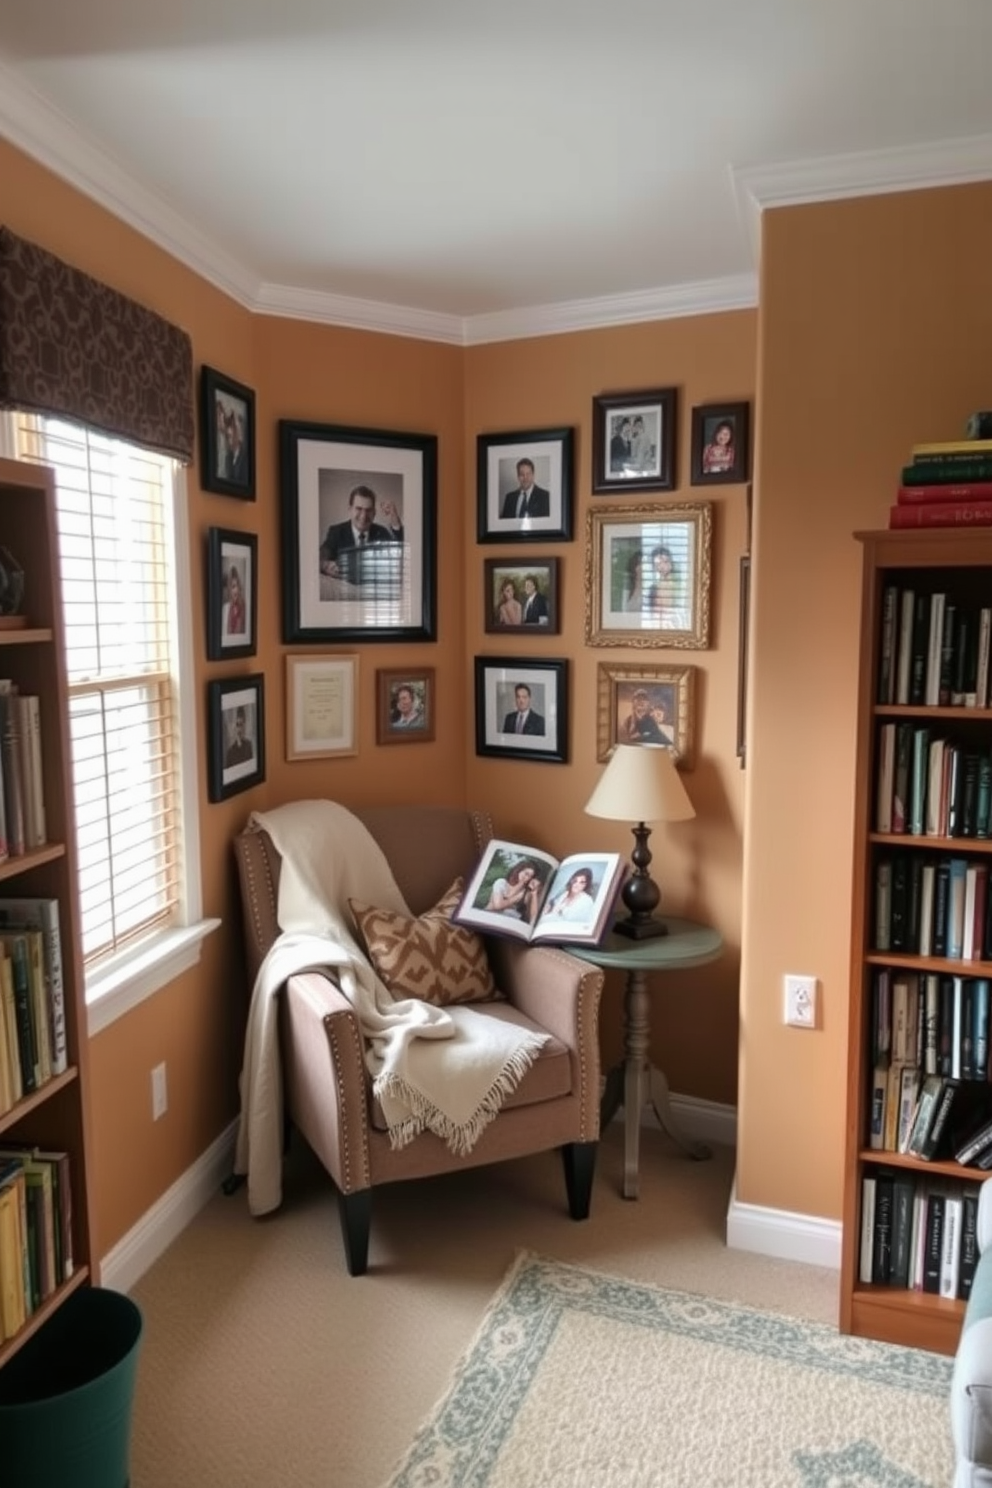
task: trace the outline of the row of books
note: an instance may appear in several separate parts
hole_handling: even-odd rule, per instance
[[[985,1081],[923,1074],[918,1066],[894,1063],[873,1072],[869,1144],[872,1150],[895,1152],[929,1162],[957,1160],[962,1166],[992,1169],[992,1090]]]
[[[977,1213],[980,1184],[934,1183],[907,1172],[880,1168],[863,1176],[862,1193],[859,1281],[865,1284],[899,1287],[952,1299],[969,1297],[977,1263]]]
[[[888,584],[883,589],[877,696],[879,704],[986,707],[989,695],[989,658],[992,608],[962,603],[943,592]]]
[[[973,961],[992,959],[992,896],[988,892],[990,864],[958,856],[936,855],[924,858],[923,854],[897,853],[881,855],[875,860],[873,946],[875,951]]]
[[[47,828],[44,795],[40,700],[37,696],[20,693],[16,684],[7,679],[0,679],[0,861],[23,854],[46,844]]]
[[[876,831],[885,834],[921,836],[988,838],[992,829],[992,754],[963,746],[924,726],[903,722],[888,722],[880,727],[875,804]]]
[[[58,901],[53,898],[0,898],[0,1115],[67,1068],[68,1058],[64,987]]]
[[[13,1337],[44,1302],[73,1272],[71,1173],[67,1153],[20,1146],[4,1146],[0,1148],[0,1343]]]
[[[873,969],[871,993],[871,1068],[876,1071],[895,1066],[914,1066],[923,1076],[936,1075],[967,1081],[988,1081],[992,1062],[992,981],[987,977],[974,977],[880,967]]]
[[[992,441],[981,439],[913,445],[909,465],[903,467],[895,505],[890,508],[889,528],[934,527],[992,524]]]

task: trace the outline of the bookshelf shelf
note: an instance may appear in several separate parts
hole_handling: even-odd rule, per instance
[[[992,1108],[989,1053],[992,984],[992,707],[961,705],[961,698],[984,702],[978,637],[992,629],[981,611],[992,603],[992,529],[858,532],[863,558],[850,980],[847,1144],[845,1159],[840,1324],[843,1331],[951,1354],[957,1348],[964,1312],[971,1250],[949,1221],[950,1240],[937,1228],[942,1206],[964,1228],[985,1170],[957,1163],[952,1153]],[[898,1150],[925,1075],[950,1093],[947,1131],[940,1145],[913,1142],[929,1158]]]
[[[19,1085],[8,1085],[0,1118],[0,1144],[6,1149],[38,1148],[46,1154],[65,1154],[49,1166],[58,1172],[59,1234],[71,1240],[72,1275],[62,1277],[70,1246],[63,1246],[42,1271],[32,1268],[33,1296],[11,1317],[0,1312],[0,1369],[78,1287],[99,1281],[92,1249],[93,1221],[89,1185],[88,1050],[71,780],[68,695],[64,649],[53,475],[42,465],[0,459],[0,541],[16,552],[25,574],[25,593],[31,616],[27,627],[0,627],[0,675],[25,697],[35,697],[40,724],[42,793],[45,843],[0,861],[0,905],[7,960],[15,954],[12,938],[29,941],[21,915],[41,913],[40,932],[29,938],[37,956],[30,974],[30,1014],[24,1014],[24,981],[15,984],[14,997],[20,998],[21,1014],[15,1017],[14,1058],[19,1060],[19,1084],[26,1085],[21,1044],[25,1016],[33,1023],[31,1050],[47,1050],[53,1068],[64,1061],[66,1069],[51,1076],[36,1051],[33,1077],[39,1087],[19,1093]],[[10,1225],[12,1181],[9,1172],[0,1181],[0,1205],[6,1201],[7,1224],[0,1228],[0,1280],[18,1272],[11,1267],[10,1246],[23,1243],[24,1210],[16,1224]],[[51,1239],[53,1206],[30,1203],[27,1221]],[[46,1015],[66,1036],[35,1042]],[[57,994],[56,951],[60,965],[62,999]],[[17,1194],[27,1191],[24,1178],[14,1178]],[[56,905],[57,916],[44,918]],[[23,1266],[17,1285],[23,1290]]]

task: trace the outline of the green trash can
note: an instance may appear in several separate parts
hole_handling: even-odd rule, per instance
[[[5,1488],[126,1488],[128,1484],[131,1418],[142,1318],[138,1306],[122,1293],[96,1286],[77,1289],[0,1371],[0,1480]]]

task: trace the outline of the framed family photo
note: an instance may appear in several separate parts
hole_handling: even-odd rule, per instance
[[[677,393],[675,387],[654,390],[598,396],[593,398],[593,492],[599,494],[631,491],[668,490],[674,486],[676,414]]]
[[[264,676],[260,673],[249,676],[213,681],[208,684],[208,799],[215,803],[263,782],[265,778]]]
[[[746,482],[748,478],[749,452],[749,404],[744,402],[697,406],[692,409],[691,485],[714,485]]]
[[[628,666],[599,663],[597,683],[597,760],[606,761],[618,743],[664,745],[673,751],[679,768],[691,769],[693,761],[695,670],[692,666],[672,667],[640,665]]]
[[[341,654],[322,656],[311,654],[287,654],[286,659],[286,757],[289,761],[357,754],[356,696],[357,690],[358,656]]]
[[[200,378],[200,427],[201,483],[204,490],[248,500],[255,500],[255,396],[253,390],[211,367],[202,366]]]
[[[560,628],[558,602],[558,559],[542,556],[523,565],[504,558],[484,560],[484,628],[487,633],[516,632],[524,634],[557,634]]]
[[[252,656],[257,651],[257,562],[258,540],[256,535],[218,528],[209,528],[207,536],[207,584],[207,658],[213,660]]]
[[[283,587],[283,638],[284,642],[405,641],[434,639],[436,621],[436,437],[283,420],[279,424]]]
[[[712,508],[709,502],[590,510],[587,517],[586,583],[586,640],[589,645],[705,649],[709,646]]]
[[[567,762],[568,664],[566,660],[536,660],[529,658],[477,657],[475,661],[475,697],[476,751],[478,755],[557,762]]]
[[[573,429],[563,428],[477,436],[478,538],[480,543],[570,540],[572,536]]]
[[[382,745],[433,741],[435,737],[435,706],[434,702],[435,670],[431,667],[420,667],[402,671],[381,669],[376,672],[376,743]]]

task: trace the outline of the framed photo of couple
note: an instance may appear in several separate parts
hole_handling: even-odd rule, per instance
[[[200,427],[201,483],[204,490],[248,500],[255,501],[255,396],[252,389],[208,366],[202,366],[200,380]]]
[[[586,583],[586,640],[589,645],[705,649],[709,646],[712,508],[706,501],[671,505],[589,510],[587,516]]]
[[[477,436],[477,469],[478,543],[571,540],[572,534],[573,429],[563,428]]]
[[[676,412],[677,393],[675,387],[647,391],[604,395],[593,398],[593,492],[597,494],[631,491],[670,490],[674,486]]]
[[[536,660],[529,658],[475,657],[475,699],[476,751],[477,755],[567,763],[568,665],[566,660]]]
[[[433,640],[436,626],[436,436],[402,433],[282,420],[279,427],[283,586],[283,641],[308,643]]]
[[[523,634],[557,634],[559,630],[558,589],[558,559],[542,556],[525,565],[506,559],[484,559],[484,628],[487,633],[516,632]]]
[[[601,663],[598,668],[597,689],[597,759],[608,760],[616,744],[660,744],[672,749],[680,768],[691,769],[693,760],[695,670],[692,666],[672,667],[639,665],[623,666]]]

